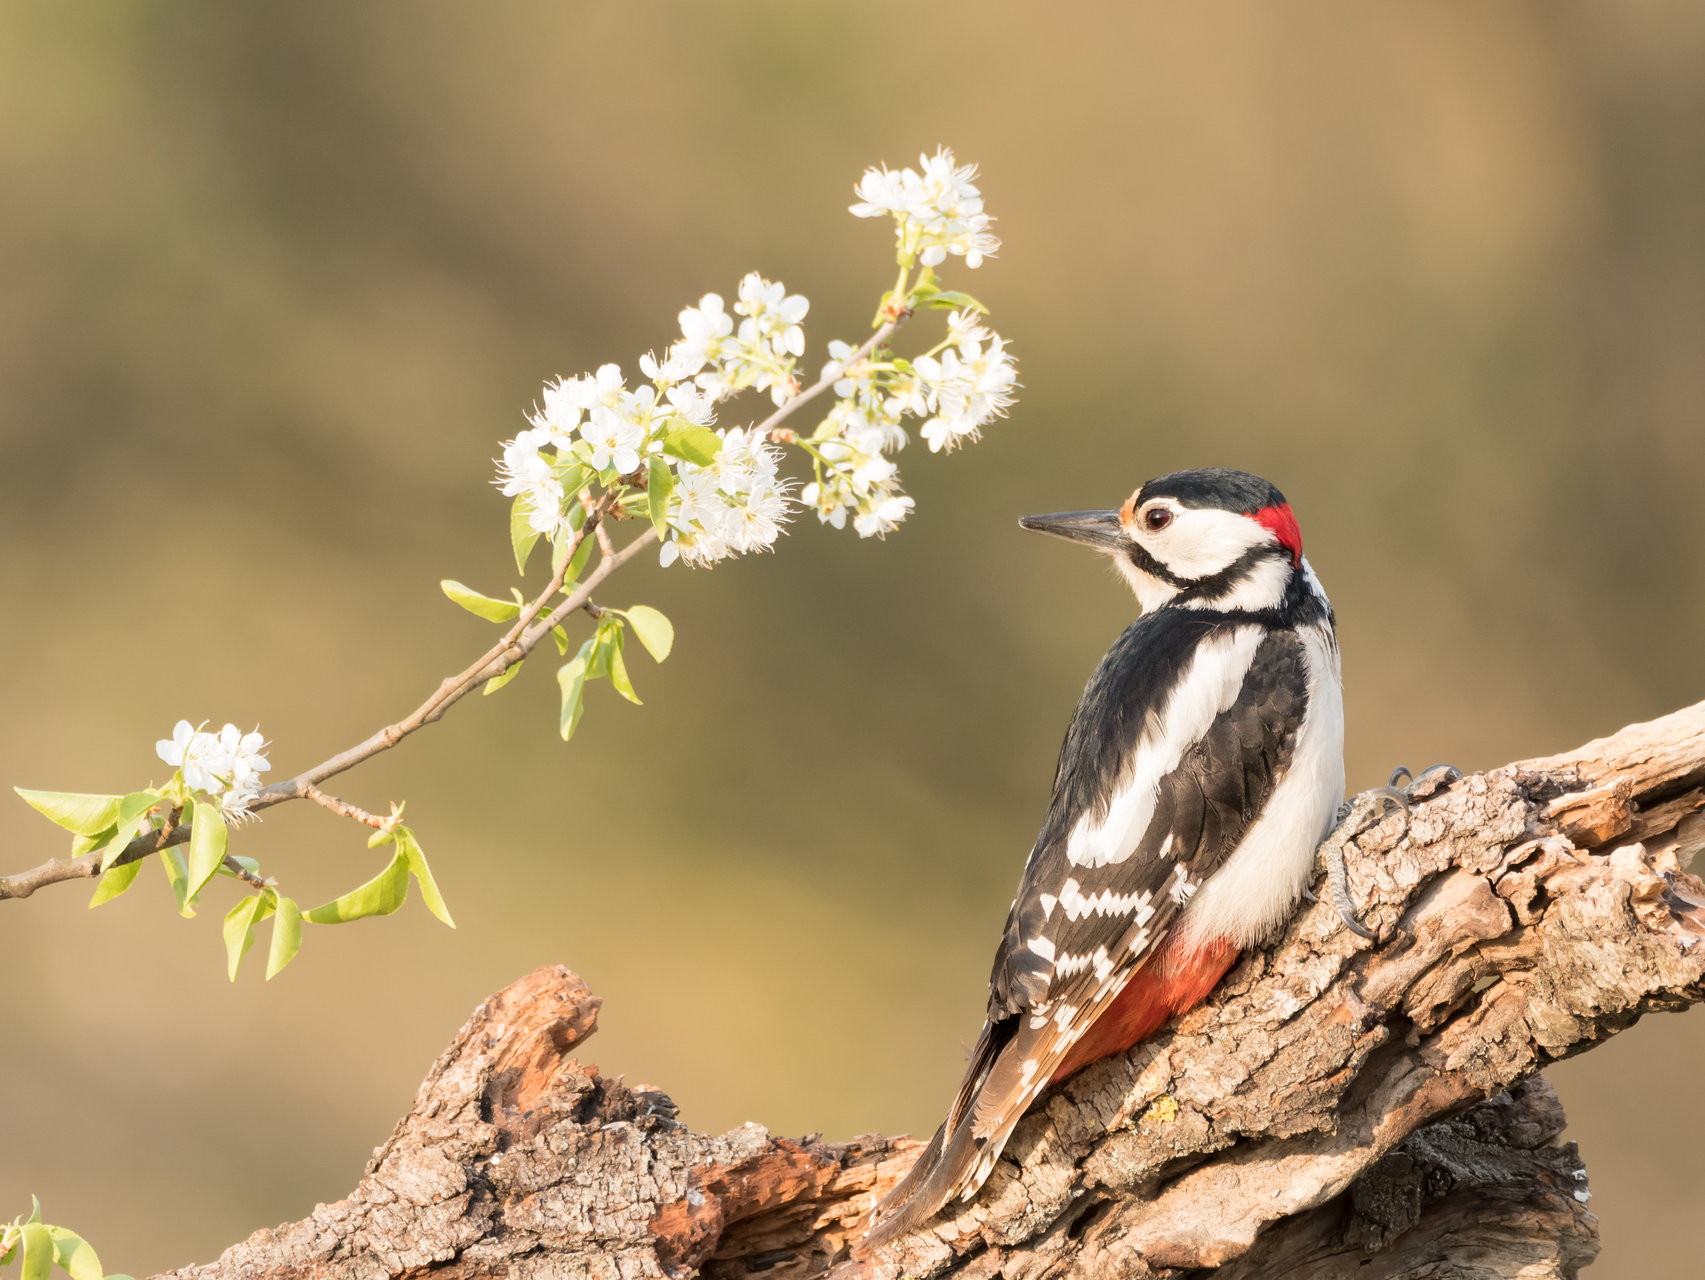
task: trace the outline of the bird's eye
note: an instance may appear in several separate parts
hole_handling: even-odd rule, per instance
[[[1159,532],[1168,526],[1174,517],[1171,510],[1163,506],[1157,506],[1146,511],[1142,517],[1145,528],[1150,532]]]

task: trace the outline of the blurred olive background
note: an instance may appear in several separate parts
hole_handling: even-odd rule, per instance
[[[1699,698],[1705,436],[1705,10],[1684,0],[1635,3],[1109,5],[13,5],[0,24],[0,781],[113,792],[165,774],[151,747],[179,717],[262,725],[282,772],[308,765],[404,712],[491,636],[437,592],[445,575],[502,595],[514,576],[490,461],[546,379],[666,345],[680,306],[757,268],[811,297],[809,367],[832,336],[858,338],[892,270],[889,228],[846,215],[861,168],[947,143],[977,163],[1006,247],[982,271],[946,274],[987,301],[1021,357],[1022,401],[977,447],[945,459],[914,445],[901,459],[916,518],[882,544],[800,523],[775,554],[701,573],[636,563],[603,598],[662,607],[679,629],[669,664],[632,663],[643,710],[597,686],[575,743],[557,740],[554,682],[536,669],[336,786],[368,808],[405,797],[461,928],[446,931],[413,900],[397,918],[317,931],[282,979],[224,981],[221,890],[193,923],[177,920],[157,871],[95,915],[82,882],[0,908],[0,1209],[44,1208],[92,1237],[108,1267],[140,1274],[193,1261],[348,1190],[440,1049],[482,996],[544,962],[574,966],[607,1001],[593,1060],[670,1091],[701,1130],[758,1120],[783,1133],[930,1129],[976,1031],[989,952],[1044,803],[1060,732],[1089,667],[1132,614],[1130,597],[1091,556],[1019,532],[1021,512],[1115,503],[1149,474],[1210,463],[1260,471],[1292,498],[1342,624],[1352,788],[1376,785],[1396,762],[1483,767],[1560,749]],[[1661,1017],[1553,1072],[1592,1172],[1607,1277],[1691,1272],[1705,1014]],[[377,868],[355,827],[293,805],[243,833],[241,845],[305,902],[333,896]],[[0,806],[5,871],[60,850],[49,825],[13,800]]]

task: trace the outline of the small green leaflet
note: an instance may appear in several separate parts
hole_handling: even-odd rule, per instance
[[[654,455],[649,461],[647,486],[648,512],[652,525],[659,538],[667,537],[667,511],[674,484],[672,471],[662,457]]]
[[[78,835],[91,837],[99,835],[115,824],[123,798],[116,795],[100,795],[26,790],[14,787],[15,792],[29,804],[58,825]]]
[[[564,741],[570,740],[579,722],[583,709],[583,696],[588,667],[588,661],[596,643],[595,639],[588,639],[574,658],[560,668],[557,676],[561,692],[561,707],[559,723],[559,731]]]
[[[193,902],[202,889],[222,865],[228,846],[228,830],[222,813],[217,803],[198,799],[194,803],[188,867],[189,882],[186,901]]]
[[[600,621],[591,643],[593,647],[587,665],[587,680],[601,679],[608,675],[610,652],[616,641],[614,637],[619,634],[621,622],[613,616],[607,616]]]
[[[227,951],[229,979],[234,982],[242,959],[253,944],[256,924],[274,912],[273,900],[275,896],[272,889],[241,899],[226,916],[223,925],[223,934]]]
[[[612,637],[606,646],[609,678],[613,687],[624,697],[636,705],[643,705],[632,684],[626,668],[623,656],[624,638],[624,629],[618,628],[613,632]]]
[[[109,869],[112,863],[125,849],[144,816],[159,799],[155,791],[141,791],[128,794],[122,799],[117,817],[115,834],[103,853],[101,868],[103,872]]]
[[[47,1280],[56,1259],[56,1249],[49,1230],[38,1221],[33,1220],[20,1227],[22,1254],[20,1280]]]
[[[699,466],[709,466],[714,462],[722,446],[722,438],[707,428],[676,419],[665,428],[661,437],[663,451],[671,456],[687,461]]]
[[[117,826],[115,822],[93,836],[87,835],[73,834],[71,844],[71,856],[77,857],[103,848],[109,844],[117,834]]]
[[[397,829],[397,843],[420,887],[423,900],[432,914],[451,928],[455,926],[436,884],[418,841],[412,829],[400,825]]]
[[[482,696],[488,696],[505,686],[509,682],[519,673],[524,660],[516,659],[502,673],[486,681],[482,691]]]
[[[527,495],[523,494],[516,497],[512,505],[510,519],[510,534],[513,552],[518,573],[524,575],[527,561],[531,551],[541,535],[532,528],[530,520],[531,509]]]
[[[303,919],[316,924],[330,924],[343,923],[375,915],[388,915],[400,908],[407,896],[409,863],[404,853],[399,851],[388,866],[371,880],[335,900],[303,913]]]
[[[57,1263],[76,1280],[104,1280],[98,1257],[92,1247],[77,1234],[62,1227],[48,1226],[47,1230],[54,1242]]]
[[[116,898],[129,889],[143,866],[143,860],[139,859],[107,871],[102,875],[88,905],[92,909]]]
[[[651,606],[635,605],[624,611],[629,624],[654,661],[661,663],[668,657],[672,649],[674,634],[672,625],[665,615]]]
[[[278,895],[276,916],[274,923],[265,978],[269,980],[286,967],[300,950],[302,931],[302,915],[296,902],[287,896]]]
[[[518,617],[521,610],[518,604],[489,597],[477,592],[454,580],[446,579],[441,581],[441,589],[448,598],[466,610],[488,621],[501,623],[511,621]]]
[[[926,305],[931,309],[971,309],[980,314],[988,314],[988,308],[970,295],[959,291],[942,291],[930,298]]]
[[[197,914],[188,894],[188,876],[181,850],[175,847],[162,850],[158,858],[167,877],[180,913],[184,918],[190,918]]]
[[[596,539],[589,534],[582,534],[564,573],[564,585],[572,584],[577,580],[589,558]],[[565,540],[553,546],[553,573],[564,568],[564,560],[568,557],[570,542]]]

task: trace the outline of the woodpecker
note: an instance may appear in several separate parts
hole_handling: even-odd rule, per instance
[[[986,1020],[946,1118],[912,1171],[876,1209],[865,1242],[872,1249],[921,1224],[952,1200],[982,1187],[1019,1119],[1045,1088],[1099,1059],[1129,1048],[1205,998],[1245,949],[1272,936],[1306,892],[1316,849],[1333,825],[1345,787],[1340,663],[1332,607],[1302,551],[1300,528],[1285,498],[1271,483],[1243,471],[1204,468],[1146,481],[1119,509],[1025,516],[1021,527],[1088,545],[1109,556],[1138,599],[1141,611],[1090,676],[1064,737],[1048,807],[994,957]]]

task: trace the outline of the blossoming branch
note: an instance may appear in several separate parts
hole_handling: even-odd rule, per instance
[[[26,897],[47,883],[99,875],[91,907],[125,893],[147,857],[157,854],[182,915],[194,915],[203,889],[220,874],[251,888],[225,916],[224,936],[232,979],[263,920],[274,919],[266,977],[286,966],[300,948],[303,924],[339,923],[398,910],[414,882],[431,912],[452,923],[420,846],[399,805],[380,816],[322,791],[319,784],[394,746],[477,688],[490,695],[510,682],[545,636],[558,648],[559,730],[566,741],[580,724],[587,684],[605,677],[622,697],[640,702],[624,656],[629,631],[657,662],[670,655],[674,628],[657,609],[641,604],[618,609],[594,604],[592,590],[653,542],[662,566],[708,567],[733,556],[770,550],[800,510],[864,538],[892,533],[913,511],[895,460],[911,440],[910,422],[933,454],[972,442],[1011,406],[1018,385],[1013,358],[974,297],[944,288],[935,270],[955,258],[974,270],[999,249],[971,167],[942,148],[912,169],[871,168],[857,183],[854,216],[892,220],[898,277],[879,301],[868,338],[830,341],[816,381],[802,380],[809,301],[754,272],[739,281],[732,309],[714,292],[678,314],[680,334],[663,352],[639,356],[632,386],[617,363],[546,383],[524,429],[501,445],[495,484],[511,502],[509,532],[517,573],[524,578],[540,542],[549,547],[547,581],[504,600],[446,579],[442,588],[453,602],[504,629],[500,639],[463,671],[448,678],[411,714],[291,779],[262,787],[259,774],[270,769],[263,735],[228,725],[216,733],[182,720],[156,752],[174,771],[167,782],[121,796],[18,790],[24,799],[73,835],[71,856],[0,880],[0,899]],[[254,861],[229,852],[231,826],[274,804],[304,798],[371,829],[368,846],[391,848],[390,862],[370,880],[329,903],[304,911]],[[946,311],[944,333],[910,356],[894,349],[895,333],[919,311]],[[768,399],[766,416],[742,425],[718,425],[748,393]],[[594,627],[571,659],[567,621],[581,611]],[[826,394],[828,404],[808,429],[787,421]],[[629,520],[642,527],[619,548],[612,531]]]

